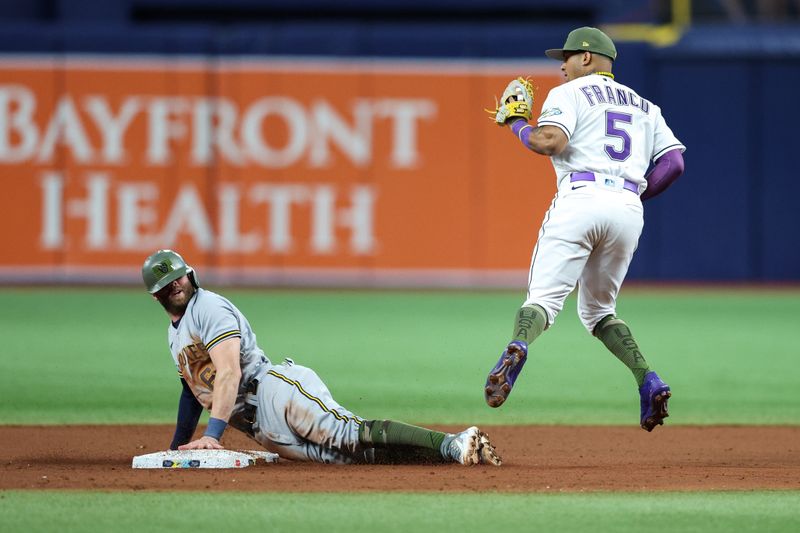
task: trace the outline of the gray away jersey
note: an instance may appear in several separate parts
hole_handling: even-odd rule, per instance
[[[168,329],[168,340],[172,357],[180,375],[187,383],[200,403],[207,409],[211,410],[214,381],[216,370],[209,354],[214,347],[224,340],[236,337],[240,337],[240,363],[242,374],[236,404],[230,423],[235,426],[235,416],[244,406],[244,398],[247,384],[261,373],[268,362],[263,351],[257,345],[256,336],[244,315],[227,299],[215,293],[199,287],[188,305],[184,315],[177,326],[170,325]]]

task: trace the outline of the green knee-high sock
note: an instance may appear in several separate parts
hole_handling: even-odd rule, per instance
[[[547,315],[544,309],[540,305],[522,306],[517,313],[516,318],[513,336],[512,340],[519,340],[523,341],[527,344],[531,344],[543,331],[547,325]]]
[[[370,420],[363,423],[359,429],[359,441],[367,446],[378,448],[396,445],[412,446],[434,450],[438,453],[445,438],[445,433],[390,420]]]
[[[645,376],[649,369],[649,365],[642,354],[627,325],[620,319],[610,315],[602,319],[595,328],[594,335],[624,364],[631,370],[637,383],[641,388]]]

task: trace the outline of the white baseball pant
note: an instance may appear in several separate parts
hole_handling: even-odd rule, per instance
[[[608,187],[596,182],[571,182],[565,178],[544,218],[532,256],[527,297],[524,305],[538,304],[547,312],[548,326],[553,324],[568,295],[578,284],[578,315],[590,335],[599,321],[606,316],[615,314],[617,296],[636,248],[643,226],[643,210],[640,198],[636,193],[624,189]]]
[[[255,439],[268,450],[284,458],[296,460],[307,460],[326,463],[350,463],[363,454],[364,447],[359,443],[358,432],[363,420],[338,404],[332,397],[328,388],[313,370],[287,361],[280,365],[269,365],[260,380],[257,395],[258,403],[254,428]]]

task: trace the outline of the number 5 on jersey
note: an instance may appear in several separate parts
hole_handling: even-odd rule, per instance
[[[612,144],[605,144],[605,152],[612,160],[619,161],[625,161],[631,156],[631,139],[627,131],[621,128],[617,123],[628,124],[632,124],[632,115],[630,114],[612,111],[606,111],[606,136],[618,138],[622,140],[622,149],[618,151]]]

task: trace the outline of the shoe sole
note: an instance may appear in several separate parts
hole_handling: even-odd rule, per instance
[[[491,443],[487,434],[480,431],[479,436],[479,447],[478,451],[479,455],[479,464],[487,464],[495,466],[502,466],[502,459],[496,452],[495,448]]]
[[[524,356],[523,351],[513,348],[508,351],[503,361],[503,366],[497,372],[491,373],[488,377],[488,383],[485,388],[485,398],[488,405],[494,408],[501,406],[507,399],[512,389],[512,385],[508,381],[508,372],[515,366],[519,364]]]
[[[671,392],[667,390],[656,395],[653,399],[652,407],[653,409],[653,414],[642,422],[641,427],[650,433],[657,425],[663,425],[663,419],[668,417],[668,401],[671,396]]]

